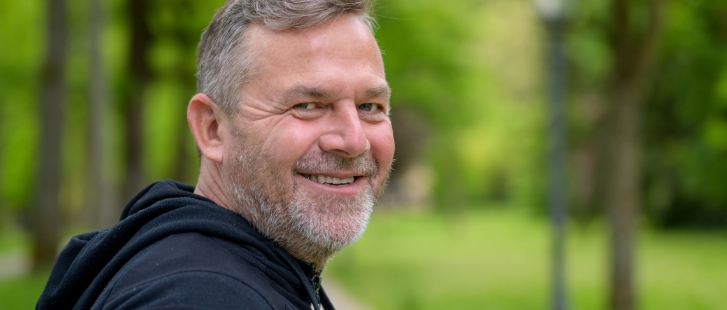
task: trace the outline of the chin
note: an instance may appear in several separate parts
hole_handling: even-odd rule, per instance
[[[336,252],[352,244],[362,236],[368,223],[374,204],[374,197],[370,187],[353,197],[341,198],[342,197],[316,195],[315,199],[306,193],[296,193],[288,211],[297,232],[312,245],[329,252]]]

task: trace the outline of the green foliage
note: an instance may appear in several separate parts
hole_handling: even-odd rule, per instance
[[[0,40],[9,43],[0,48],[0,160],[0,208],[20,209],[28,206],[33,195],[39,125],[36,108],[40,67],[45,50],[45,9],[42,1],[0,2]],[[184,111],[188,100],[195,91],[195,49],[199,36],[214,12],[225,1],[177,1],[172,7],[161,0],[152,4],[154,10],[146,13],[152,24],[156,40],[149,56],[156,79],[145,98],[145,124],[132,124],[145,127],[144,159],[149,181],[172,177],[174,170],[173,163],[178,154],[171,154],[170,150],[178,151],[176,144],[182,141],[191,155],[194,151],[192,142],[186,130]],[[89,33],[89,10],[87,1],[73,0],[69,2],[69,50],[67,80],[68,89],[64,117],[65,121],[62,158],[63,175],[61,205],[68,211],[80,210],[85,202],[87,158],[86,153],[88,117]],[[103,1],[106,11],[101,43],[105,69],[111,93],[106,97],[111,107],[108,122],[105,126],[106,149],[111,158],[114,184],[120,185],[124,172],[123,120],[121,116],[122,100],[128,92],[128,65],[129,31],[125,0]]]
[[[36,102],[37,84],[42,54],[42,36],[43,30],[41,21],[44,17],[40,1],[2,1],[0,5],[0,41],[5,42],[0,49],[0,207],[17,208],[28,204],[30,197],[30,190],[35,171],[35,142],[37,138]]]
[[[724,189],[727,185],[727,162],[723,161],[727,153],[727,98],[725,90],[727,70],[727,26],[724,17],[727,12],[727,6],[721,1],[688,2],[678,1],[671,4],[667,12],[671,18],[666,19],[663,52],[654,89],[645,108],[645,131],[647,194],[646,206],[648,213],[658,223],[665,226],[727,226],[727,193]]]
[[[516,200],[525,204],[539,203],[542,195],[537,180],[542,177],[539,160],[542,153],[541,118],[542,110],[538,93],[540,72],[537,59],[539,43],[536,20],[528,3],[507,1],[488,1],[482,2],[463,0],[446,2],[389,0],[380,2],[377,7],[377,16],[380,27],[375,34],[384,53],[387,76],[393,90],[392,102],[394,115],[401,108],[412,108],[422,112],[430,127],[426,153],[421,156],[430,162],[436,174],[434,193],[436,204],[441,209],[457,208],[471,201],[498,200]]]
[[[727,163],[723,160],[727,154],[727,98],[725,89],[727,72],[727,7],[723,1],[664,1],[664,14],[660,48],[655,69],[649,80],[647,95],[641,111],[642,117],[641,125],[643,154],[643,210],[653,222],[665,227],[682,226],[715,227],[727,225],[727,177]],[[572,90],[578,99],[573,107],[575,112],[572,120],[576,144],[594,132],[611,102],[593,102],[595,97],[603,96],[612,74],[614,51],[610,50],[611,33],[615,26],[609,18],[612,2],[606,1],[583,2],[575,7],[569,29],[568,47],[572,76]],[[633,9],[629,18],[637,34],[645,33],[647,28],[645,2],[629,2]]]
[[[144,128],[148,128],[144,143],[146,161],[144,166],[150,180],[170,178],[174,175],[175,161],[169,159],[179,155],[173,153],[180,150],[177,144],[182,143],[186,145],[185,151],[191,155],[194,151],[193,142],[186,126],[186,109],[188,101],[196,92],[196,47],[202,32],[211,19],[216,9],[222,5],[225,1],[210,1],[204,2],[181,0],[172,7],[163,1],[152,2],[153,11],[147,14],[155,39],[151,52],[148,56],[153,68],[156,80],[149,88],[144,109]],[[181,180],[179,181],[192,182],[196,180]]]
[[[378,5],[377,16],[380,27],[376,34],[384,55],[387,77],[395,94],[393,105],[412,104],[425,111],[431,120],[439,124],[455,125],[467,114],[462,108],[462,84],[468,72],[466,47],[471,37],[471,30],[461,17],[466,11],[468,2],[464,1],[453,1],[446,7],[434,1],[381,1]]]
[[[550,230],[547,222],[513,210],[489,208],[492,210],[461,213],[455,216],[444,217],[427,214],[379,214],[373,217],[368,230],[361,240],[337,256],[327,268],[324,277],[332,277],[343,284],[357,297],[375,309],[541,309],[550,307]],[[639,296],[639,309],[719,309],[727,307],[726,280],[727,239],[725,233],[664,233],[646,229],[638,240],[639,248],[636,273]],[[587,227],[570,227],[567,242],[567,287],[572,309],[604,309],[607,298],[607,231],[599,222]]]

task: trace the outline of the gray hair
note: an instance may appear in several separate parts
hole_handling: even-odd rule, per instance
[[[356,14],[372,31],[374,20],[369,14],[373,1],[365,0],[228,0],[223,7],[218,10],[208,27],[203,32],[197,51],[197,92],[206,94],[214,101],[229,115],[234,112],[240,99],[239,92],[243,84],[251,77],[253,69],[252,58],[247,50],[244,35],[250,23],[260,23],[273,30],[283,30],[292,28],[303,29],[321,24],[345,13]]]

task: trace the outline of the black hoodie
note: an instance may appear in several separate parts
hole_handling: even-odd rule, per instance
[[[320,305],[327,310],[334,309],[320,286],[320,276],[309,264],[299,261],[253,228],[243,217],[193,193],[193,187],[172,181],[163,181],[151,185],[133,197],[122,213],[121,221],[110,229],[82,234],[72,238],[61,253],[53,269],[47,284],[36,305],[36,309],[130,309],[149,308],[172,309],[320,309]]]

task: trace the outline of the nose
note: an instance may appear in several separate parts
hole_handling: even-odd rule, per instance
[[[370,144],[363,128],[361,120],[359,117],[357,107],[353,104],[335,107],[327,120],[329,130],[319,138],[319,146],[322,151],[333,153],[346,157],[356,157],[369,150]]]

